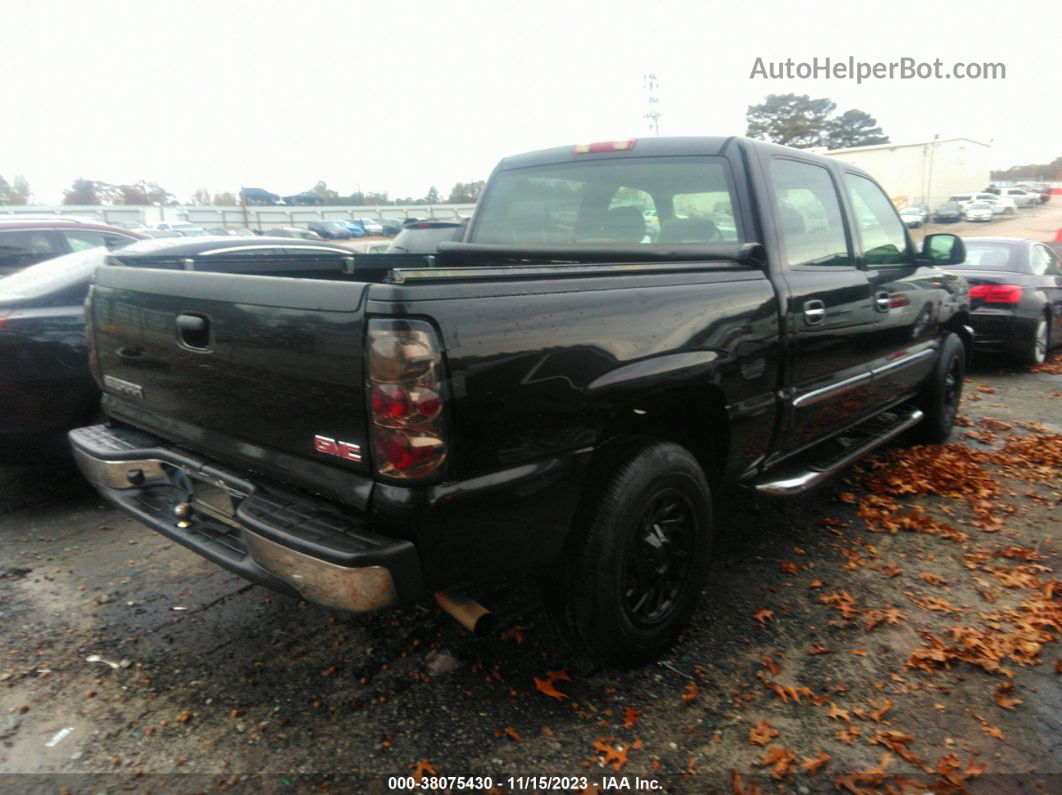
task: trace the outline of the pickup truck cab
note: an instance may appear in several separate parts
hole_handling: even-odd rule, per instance
[[[776,497],[802,493],[878,445],[908,430],[927,442],[946,439],[955,418],[971,336],[966,282],[940,268],[964,261],[963,241],[952,235],[930,235],[918,251],[886,194],[869,175],[843,162],[771,144],[733,137],[652,139],[550,149],[504,159],[489,179],[463,242],[443,243],[435,255],[246,258],[114,253],[97,271],[87,310],[92,358],[110,421],[70,433],[78,464],[106,499],[154,529],[250,580],[334,608],[360,612],[418,600],[430,594],[469,628],[484,626],[477,588],[519,576],[537,576],[553,619],[578,653],[599,662],[630,666],[650,659],[672,643],[696,606],[710,560],[720,494],[739,485]]]

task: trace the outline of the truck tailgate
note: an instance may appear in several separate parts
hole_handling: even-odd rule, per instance
[[[368,472],[366,399],[364,383],[364,299],[368,283],[109,266],[99,268],[90,303],[95,344],[110,405],[117,416],[151,417],[154,432],[207,449],[225,449],[252,467],[275,468],[294,457],[318,463],[308,470],[333,469],[333,475]],[[348,443],[344,458],[315,448],[316,435]]]

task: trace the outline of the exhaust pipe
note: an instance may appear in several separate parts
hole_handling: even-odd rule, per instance
[[[436,592],[434,596],[440,607],[450,615],[465,628],[476,635],[482,637],[489,635],[494,629],[497,623],[495,615],[481,604],[463,594],[455,593]]]

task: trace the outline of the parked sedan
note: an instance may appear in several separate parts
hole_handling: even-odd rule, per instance
[[[365,232],[367,236],[382,236],[384,232],[384,227],[380,222],[374,219],[361,217],[353,219],[354,223],[360,225]]]
[[[253,236],[255,233],[249,227],[235,227],[215,226],[207,229],[208,234],[216,236],[235,236],[246,237]]]
[[[1042,363],[1051,347],[1062,344],[1062,260],[1047,245],[1026,239],[1002,237],[964,237],[967,255],[966,263],[950,269],[965,277],[970,285],[971,323],[975,332],[975,348],[979,350],[1015,354],[1028,364]]]
[[[403,221],[398,219],[389,218],[385,218],[380,221],[382,228],[382,235],[389,237],[394,237],[403,229]]]
[[[184,237],[205,236],[209,234],[205,228],[188,222],[161,222],[155,228],[161,231],[167,232],[174,236]]]
[[[355,238],[359,238],[367,236],[365,229],[354,221],[338,219],[334,221],[334,222],[342,226],[350,233],[350,237]]]
[[[0,401],[4,407],[0,417],[0,450],[11,455],[28,454],[53,456],[66,451],[65,432],[92,419],[98,408],[99,392],[88,368],[88,350],[84,335],[83,306],[93,271],[109,253],[107,247],[96,247],[58,257],[30,266],[0,281]]]
[[[349,239],[353,236],[345,224],[337,221],[327,220],[328,221],[313,222],[308,224],[308,228],[323,238],[328,239]]]
[[[977,222],[984,222],[991,221],[994,215],[993,204],[985,201],[976,201],[968,204],[965,208],[963,214],[966,221]]]
[[[948,223],[961,221],[963,218],[963,213],[962,209],[958,204],[952,203],[947,203],[937,208],[933,215],[933,220],[938,223]]]
[[[902,209],[899,214],[904,224],[910,228],[916,228],[921,227],[928,217],[928,213],[922,206],[910,206]]]
[[[1001,188],[999,195],[1012,199],[1018,207],[1030,207],[1039,206],[1042,202],[1040,193],[1032,193],[1020,188]]]

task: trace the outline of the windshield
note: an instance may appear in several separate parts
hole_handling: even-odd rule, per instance
[[[1019,256],[1017,247],[1003,243],[976,243],[966,239],[966,259],[964,263],[956,267],[961,270],[973,270],[1027,272],[1018,264]]]
[[[704,157],[629,157],[564,163],[496,172],[471,234],[470,242],[507,245],[636,244],[666,243],[671,244],[736,242],[742,238],[733,211],[732,193],[723,159]]]
[[[109,252],[106,247],[96,247],[50,259],[27,268],[0,280],[0,305],[9,305],[37,299],[63,291],[83,283],[86,288],[97,265],[102,263]]]

